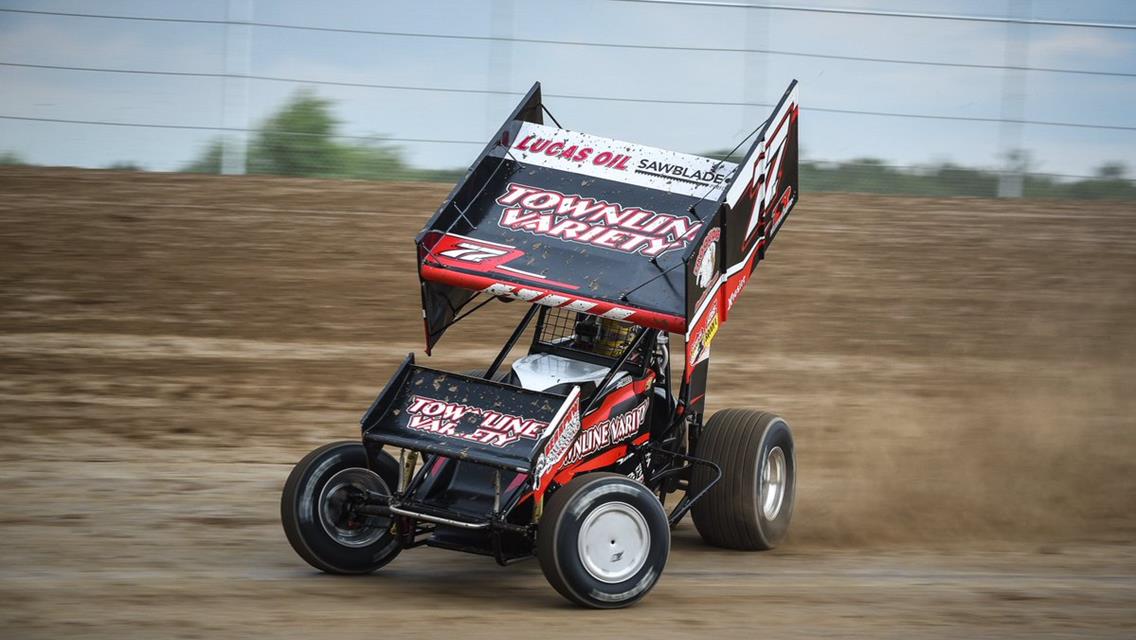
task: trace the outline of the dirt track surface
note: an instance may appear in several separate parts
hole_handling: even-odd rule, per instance
[[[355,183],[0,168],[0,437],[0,637],[369,636],[406,631],[412,636],[577,636],[588,629],[634,638],[722,631],[766,636],[965,637],[1126,637],[1136,626],[1136,205],[806,195],[714,345],[709,405],[775,408],[795,426],[801,477],[791,539],[774,553],[741,554],[704,547],[688,522],[678,529],[664,579],[643,604],[622,612],[581,612],[560,601],[532,562],[501,570],[485,559],[426,549],[409,551],[377,575],[352,580],[316,575],[290,551],[277,522],[278,491],[292,463],[319,443],[356,436],[358,417],[404,353],[422,348],[411,237],[445,195],[445,185]],[[446,335],[432,366],[468,368],[490,359],[520,307],[486,309]]]

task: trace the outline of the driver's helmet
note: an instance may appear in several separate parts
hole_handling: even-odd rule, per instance
[[[618,357],[630,343],[635,335],[628,324],[614,320],[597,316],[580,313],[576,317],[574,347],[580,350],[587,351],[608,357]]]

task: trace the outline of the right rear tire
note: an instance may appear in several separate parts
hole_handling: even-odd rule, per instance
[[[775,414],[741,409],[727,409],[715,413],[705,424],[697,444],[695,456],[715,462],[722,470],[722,478],[692,508],[692,520],[704,541],[715,546],[743,550],[762,550],[774,548],[786,536],[794,506],[796,462],[792,434],[786,421]],[[693,470],[688,495],[697,494],[713,480],[714,472],[705,465],[696,465]]]

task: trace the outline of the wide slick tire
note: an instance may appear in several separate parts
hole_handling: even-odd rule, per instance
[[[727,409],[715,413],[706,423],[698,440],[695,455],[715,463],[722,469],[722,478],[692,508],[692,519],[703,540],[711,545],[738,550],[771,550],[784,539],[789,527],[795,500],[796,470],[795,452],[791,430],[787,422],[776,414],[740,409]],[[705,465],[695,465],[689,490],[692,496],[713,482],[714,471]]]
[[[581,606],[600,609],[626,607],[640,600],[655,586],[667,562],[670,548],[670,532],[666,514],[657,497],[642,485],[622,475],[611,473],[589,473],[574,479],[558,490],[548,500],[538,527],[536,551],[542,571],[552,586],[567,599]]]
[[[368,469],[366,452],[360,442],[345,441],[328,444],[311,452],[295,465],[285,484],[281,499],[281,520],[287,539],[298,555],[315,568],[331,574],[368,574],[380,568],[392,560],[402,550],[399,541],[389,530],[390,520],[376,517],[353,517],[344,507],[348,498],[362,488],[388,493],[397,482],[399,464],[385,452],[381,453],[378,461],[380,468],[377,474]]]

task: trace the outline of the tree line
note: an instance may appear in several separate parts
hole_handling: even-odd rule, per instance
[[[249,145],[247,163],[247,173],[311,177],[386,180],[424,180],[453,181],[464,175],[464,169],[424,170],[409,166],[399,148],[380,142],[345,142],[336,136],[338,124],[333,114],[333,102],[302,90],[257,128]],[[817,192],[853,192],[923,196],[959,196],[996,197],[1000,175],[994,171],[964,167],[948,163],[922,168],[894,167],[872,157],[832,163],[803,161],[799,165],[802,190]],[[1116,199],[1136,199],[1136,184],[1127,178],[1125,167],[1118,163],[1107,163],[1099,168],[1093,178],[1071,180],[1039,174],[1025,174],[1022,195],[1033,198]],[[201,156],[185,167],[188,172],[221,173],[222,140],[213,140]],[[723,151],[704,153],[709,157],[722,157]]]
[[[410,166],[400,148],[380,140],[346,139],[338,134],[339,123],[333,113],[333,102],[302,89],[253,131],[247,148],[246,173],[253,174],[342,179],[454,181],[464,175],[464,169],[430,170]],[[996,197],[1000,175],[996,171],[960,166],[947,162],[921,168],[895,167],[873,157],[840,162],[801,161],[800,166],[801,189],[807,192],[854,192],[899,195]],[[1085,199],[1136,199],[1136,184],[1127,177],[1127,167],[1115,161],[1101,165],[1092,177],[1072,179],[1027,172],[1028,164],[1022,153],[1015,160],[1023,170],[1023,196],[1029,198]],[[219,137],[209,141],[198,156],[181,168],[185,172],[221,174],[224,139]],[[0,152],[0,165],[24,164],[19,155]],[[136,164],[119,162],[107,168],[122,170],[140,170]],[[722,157],[722,150],[702,154],[711,157]]]

